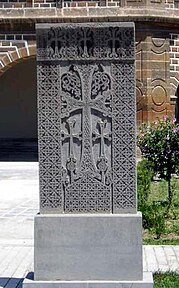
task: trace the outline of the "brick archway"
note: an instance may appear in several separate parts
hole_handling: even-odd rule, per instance
[[[25,40],[17,41],[16,40],[10,41],[3,40],[0,44],[0,76],[8,69],[15,65],[26,58],[33,57],[35,57],[36,53],[36,44],[35,40],[34,42],[27,43],[29,42]]]
[[[179,73],[177,72],[173,73],[175,72],[171,73],[170,79],[171,89],[171,97],[175,98],[175,94],[178,86],[179,84]]]

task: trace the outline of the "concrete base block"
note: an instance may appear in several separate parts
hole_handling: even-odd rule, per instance
[[[143,275],[143,280],[137,281],[36,281],[25,279],[23,283],[23,288],[132,288],[153,288],[153,280],[152,273],[148,272],[144,272]]]
[[[142,237],[141,233],[142,229],[142,220],[141,213],[135,214],[116,214],[108,215],[100,214],[96,215],[92,214],[54,215],[39,215],[35,217],[35,239],[34,270],[35,280],[40,281],[94,281],[135,281],[142,280]],[[62,286],[53,286],[57,288]]]

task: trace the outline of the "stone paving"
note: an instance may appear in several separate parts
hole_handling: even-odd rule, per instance
[[[23,279],[27,274],[29,278],[33,278],[33,216],[39,211],[38,204],[38,162],[32,162],[26,163],[18,162],[0,162],[0,288],[4,287],[9,288],[21,288]],[[179,246],[157,246],[145,245],[143,248],[143,267],[144,271],[150,271],[154,272],[159,271],[175,271],[179,272]]]

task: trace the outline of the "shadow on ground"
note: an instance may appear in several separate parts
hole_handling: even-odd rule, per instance
[[[22,285],[24,278],[2,278],[1,276],[0,281],[0,288],[2,287],[5,288],[3,287],[12,288],[22,288]]]
[[[37,139],[27,139],[29,140],[23,139],[0,139],[0,161],[22,161],[20,162],[26,161],[24,162],[33,161],[37,161],[38,159],[38,148]]]
[[[0,288],[22,288],[22,286],[24,278],[12,278],[4,277],[0,277]],[[33,272],[29,272],[26,277],[28,279],[29,279],[33,280],[34,278],[34,274]]]

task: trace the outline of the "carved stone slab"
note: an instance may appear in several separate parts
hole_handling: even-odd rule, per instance
[[[134,25],[130,23],[97,23],[71,24],[37,24],[37,34],[38,87],[39,149],[40,177],[40,205],[41,213],[136,213],[136,174],[135,151],[135,101],[134,38]]]

